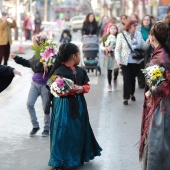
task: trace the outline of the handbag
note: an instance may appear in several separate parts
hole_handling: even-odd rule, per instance
[[[134,49],[133,51],[125,36],[122,31],[122,34],[124,37],[127,43],[129,48],[130,48],[132,57],[133,59],[140,60],[144,58],[144,50],[140,49]]]

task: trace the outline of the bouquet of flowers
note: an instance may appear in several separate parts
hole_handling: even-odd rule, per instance
[[[69,93],[70,89],[72,89],[73,85],[74,87],[74,82],[72,80],[56,75],[54,76],[52,76],[48,82],[48,84],[50,88],[50,92],[56,97],[60,97],[60,94],[65,94]]]
[[[107,38],[104,43],[106,45],[104,46],[108,48],[105,49],[106,55],[107,55],[109,51],[113,51],[116,44],[116,37],[114,35],[110,34]]]
[[[165,70],[164,68],[157,65],[152,65],[154,66],[150,66],[145,69],[142,69],[142,71],[144,74],[146,78],[146,81],[151,88],[154,89],[159,85],[165,80],[164,75]]]
[[[48,40],[44,42],[40,42],[41,46],[39,46],[33,45],[32,48],[35,52],[35,56],[41,61],[39,62],[42,62],[44,66],[47,66],[45,67],[49,66],[53,65],[53,64],[55,60],[55,55],[57,52],[58,51],[57,46],[54,42],[53,44],[53,40],[51,39],[49,40]]]

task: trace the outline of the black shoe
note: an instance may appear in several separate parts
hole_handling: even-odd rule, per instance
[[[31,132],[30,131],[30,136],[35,136],[35,134],[40,130],[39,126],[38,128],[33,128]]]
[[[137,101],[136,100],[135,96],[131,96],[131,100],[133,101]]]
[[[49,135],[49,131],[48,130],[44,130],[42,133],[42,137],[48,137]]]
[[[124,100],[123,104],[126,105],[128,105],[128,100]]]

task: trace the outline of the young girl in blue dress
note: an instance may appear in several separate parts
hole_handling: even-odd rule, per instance
[[[51,127],[51,131],[50,138],[51,136],[50,145],[50,155],[49,166],[55,167],[55,169],[62,169],[62,167],[72,167],[81,165],[85,162],[89,162],[91,160],[96,156],[100,156],[101,148],[97,142],[94,135],[90,125],[87,107],[86,102],[84,97],[84,93],[88,93],[90,86],[88,83],[89,79],[85,70],[78,66],[80,59],[80,54],[79,50],[77,46],[71,43],[67,43],[60,46],[58,54],[54,65],[51,71],[50,76],[58,75],[65,78],[70,79],[75,83],[74,87],[66,94],[60,95],[60,97],[56,97],[52,96],[52,108]]]

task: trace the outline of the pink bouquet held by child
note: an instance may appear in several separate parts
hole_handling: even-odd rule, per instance
[[[65,94],[64,95],[68,93],[69,93],[69,92],[74,86],[74,82],[71,80],[63,77],[57,76],[52,76],[48,83],[50,84],[50,92],[56,97],[60,97],[60,93],[61,95]]]
[[[53,43],[53,41],[54,40],[50,39],[42,42],[41,41],[39,46],[35,45],[32,46],[32,50],[34,50],[35,54],[35,55],[40,61],[43,65],[44,69],[44,73],[43,77],[45,76],[46,68],[52,66],[55,60],[55,56],[58,51],[57,44]]]

